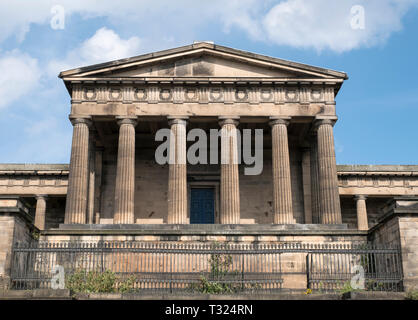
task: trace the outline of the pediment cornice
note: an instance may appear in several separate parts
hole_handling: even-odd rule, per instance
[[[129,58],[117,60],[95,65],[73,69],[61,72],[59,76],[65,80],[68,77],[104,77],[136,68],[191,57],[201,57],[205,55],[217,57],[232,62],[244,65],[250,65],[267,70],[272,70],[277,69],[294,75],[298,78],[332,78],[344,80],[348,78],[346,73],[304,64],[239,50],[203,42],[191,45],[152,53]]]

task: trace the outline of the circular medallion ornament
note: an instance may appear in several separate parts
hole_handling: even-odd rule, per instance
[[[160,100],[163,101],[168,101],[172,99],[172,93],[171,89],[165,88],[167,89],[161,89],[159,95]]]
[[[296,90],[294,89],[288,89],[290,90],[286,90],[286,94],[285,95],[287,100],[290,101],[296,101],[298,97],[298,94]]]
[[[260,93],[261,100],[264,101],[270,101],[272,98],[272,90],[270,89],[262,89]]]
[[[223,99],[223,93],[220,88],[212,88],[210,91],[210,99],[213,101],[219,101]]]
[[[120,100],[122,96],[121,90],[118,88],[111,88],[109,91],[109,99],[112,100]]]
[[[185,90],[185,97],[186,101],[196,101],[197,99],[197,89],[191,88]]]
[[[237,89],[235,93],[235,99],[240,102],[247,101],[248,99],[248,90],[245,88],[239,88],[241,89]]]
[[[321,90],[317,89],[313,89],[311,92],[311,96],[312,100],[313,100],[317,101],[321,99],[322,95],[322,94]]]
[[[135,88],[134,91],[134,98],[137,100],[141,101],[145,101],[147,98],[147,92],[145,88]]]
[[[84,99],[87,100],[91,101],[96,99],[96,93],[94,89],[95,88],[84,88]]]

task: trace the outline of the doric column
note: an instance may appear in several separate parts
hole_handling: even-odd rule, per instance
[[[221,189],[220,200],[221,204],[220,223],[223,224],[240,224],[240,204],[238,158],[238,138],[237,127],[238,123],[237,118],[220,117],[221,135]]]
[[[336,163],[334,142],[333,127],[335,120],[326,119],[316,120],[317,129],[318,147],[318,157],[319,189],[320,211],[321,224],[341,224],[342,222],[340,203],[339,195]]]
[[[88,190],[87,213],[87,223],[89,224],[93,224],[94,222],[94,208],[95,200],[94,202],[95,182],[95,144],[94,140],[96,139],[96,134],[94,130],[90,131],[89,160],[89,175]]]
[[[319,175],[318,162],[317,141],[317,137],[316,132],[312,132],[310,141],[311,149],[310,147],[311,153],[310,157],[311,163],[310,161],[311,167],[311,191],[312,199],[311,197],[312,203],[312,221],[315,225],[320,223],[320,211],[319,188]]]
[[[170,224],[187,224],[187,174],[186,151],[186,133],[187,117],[168,117],[169,123],[171,130],[169,150],[169,170],[168,193],[168,217],[167,222]]]
[[[270,122],[272,134],[272,161],[273,183],[273,200],[274,220],[274,224],[294,224],[295,220],[293,216],[291,183],[290,166],[288,140],[287,127],[289,123],[289,119],[279,118],[272,118]]]
[[[88,196],[88,176],[89,154],[89,128],[91,124],[91,120],[88,118],[70,118],[73,125],[73,133],[71,155],[66,203],[65,216],[65,224],[85,224],[86,222],[87,194]]]
[[[118,150],[117,165],[114,210],[114,224],[134,224],[134,194],[135,172],[135,127],[137,123],[137,118],[118,117],[117,122],[119,126],[119,135]]]
[[[367,196],[363,195],[356,195],[355,198],[357,210],[357,216],[358,230],[368,230],[368,221],[366,203]]]
[[[35,219],[34,226],[40,230],[44,230],[45,228],[45,221],[46,215],[45,217],[46,211],[46,195],[36,195],[36,200],[37,200],[36,204]]]

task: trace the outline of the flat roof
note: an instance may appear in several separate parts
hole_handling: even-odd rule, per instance
[[[340,172],[418,172],[418,165],[337,165],[337,171]],[[69,171],[69,164],[31,164],[27,163],[25,164],[0,164],[0,171],[49,171],[47,170],[55,171],[59,170],[64,171]]]
[[[340,172],[393,172],[418,171],[418,165],[337,165],[337,171]]]

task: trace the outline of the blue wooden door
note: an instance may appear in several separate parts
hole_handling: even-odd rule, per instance
[[[212,188],[191,188],[190,211],[190,224],[214,224],[214,206],[215,208],[214,189]]]

